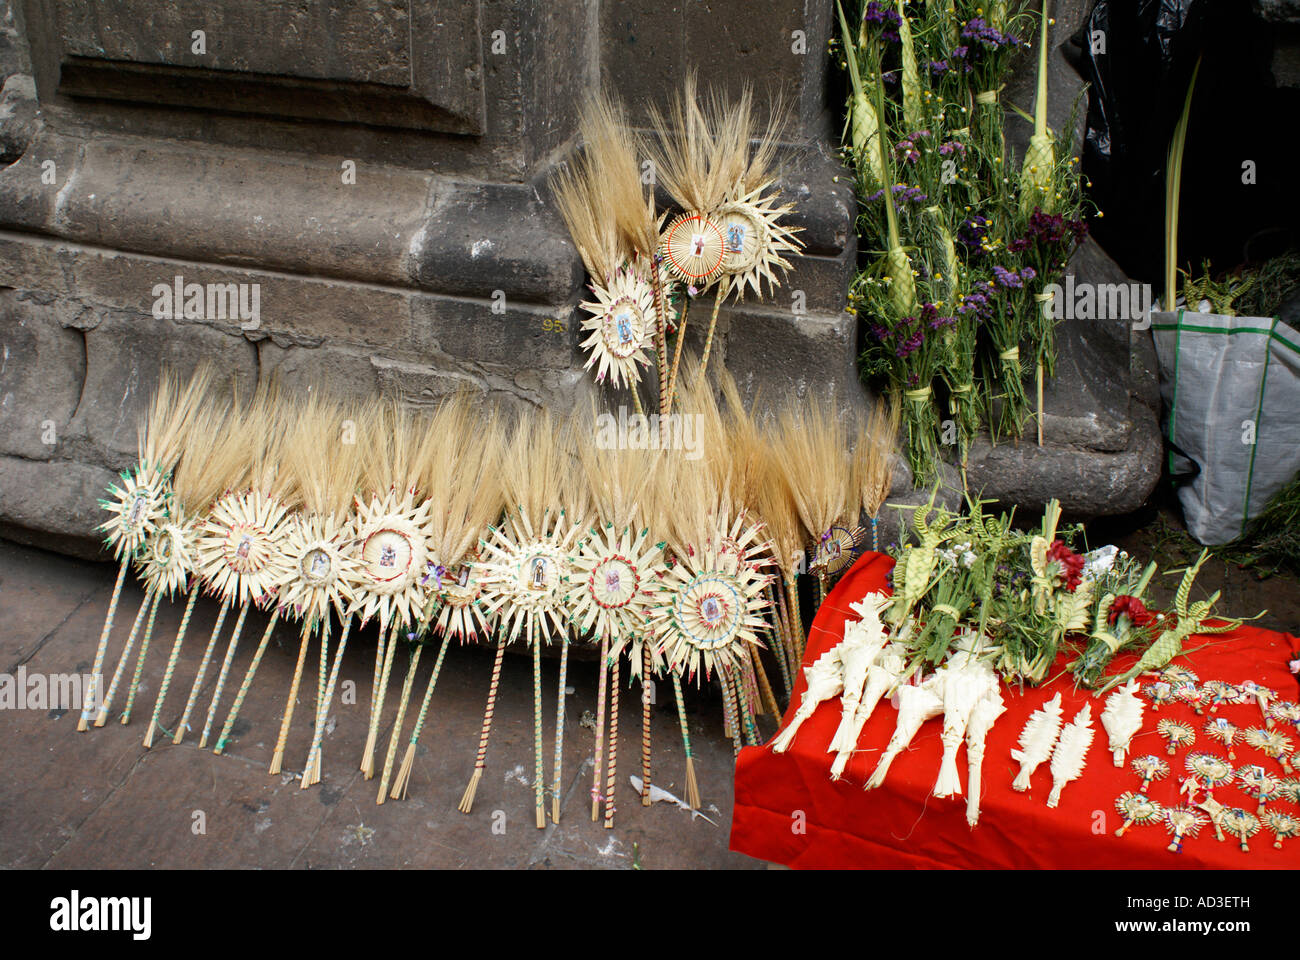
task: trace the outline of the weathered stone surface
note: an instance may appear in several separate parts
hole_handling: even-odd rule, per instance
[[[1153,416],[1142,407],[1142,415],[1135,415],[1127,449],[1117,453],[1103,453],[1058,446],[1038,447],[1026,438],[1018,444],[1002,443],[993,448],[984,438],[972,445],[967,476],[972,494],[994,499],[1005,508],[1016,504],[1029,511],[1041,510],[1049,499],[1058,497],[1066,514],[1082,517],[1125,514],[1140,507],[1159,479],[1162,454],[1161,439]]]
[[[0,452],[36,460],[51,459],[80,400],[86,365],[84,338],[79,331],[66,328],[59,314],[59,303],[42,303],[11,289],[0,289]]]
[[[93,529],[105,519],[97,501],[116,478],[115,472],[103,467],[73,460],[36,461],[0,455],[0,537],[43,548],[88,557],[98,556],[98,538]]]
[[[217,384],[238,381],[246,392],[257,382],[257,351],[253,343],[201,326],[116,311],[105,311],[86,329],[86,371],[83,400],[68,429],[68,441],[60,448],[68,457],[121,470],[135,461],[137,450],[137,429],[164,366],[185,377],[203,360],[212,364]]]
[[[30,76],[23,74],[14,74],[0,84],[0,165],[11,163],[19,158],[26,150],[37,131],[39,108]]]
[[[1300,23],[1300,0],[1254,0],[1254,9],[1256,14],[1271,23]]]

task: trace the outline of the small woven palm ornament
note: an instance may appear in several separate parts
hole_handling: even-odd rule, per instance
[[[1261,817],[1267,828],[1275,835],[1274,847],[1278,849],[1282,848],[1284,840],[1300,836],[1300,819],[1289,813],[1277,810],[1266,810]]]
[[[821,537],[814,549],[814,557],[809,571],[816,572],[824,572],[826,577],[833,580],[854,564],[868,545],[868,536],[864,528],[855,524],[851,526],[843,523],[836,523]]]
[[[583,302],[580,306],[590,314],[582,320],[581,329],[589,335],[579,346],[589,354],[583,369],[596,368],[596,381],[601,384],[608,378],[616,388],[640,382],[642,368],[650,366],[657,321],[653,288],[640,272],[631,268],[623,268],[616,271],[606,285],[592,285],[595,300]]]
[[[1244,734],[1244,739],[1247,744],[1277,761],[1285,773],[1289,774],[1293,772],[1289,760],[1293,747],[1292,743],[1288,737],[1280,731],[1257,727],[1247,729]]]
[[[425,575],[432,578],[431,586],[437,589],[437,606],[434,614],[433,629],[448,637],[462,642],[474,640],[491,632],[491,622],[484,609],[483,566],[475,553],[453,570],[436,569]]]
[[[1151,800],[1143,794],[1125,790],[1115,801],[1115,807],[1119,815],[1125,819],[1115,835],[1120,838],[1134,825],[1148,825],[1159,822],[1163,815],[1163,808],[1159,803]]]
[[[1203,730],[1207,736],[1224,744],[1230,760],[1236,760],[1233,745],[1240,736],[1240,731],[1238,727],[1223,717],[1215,717],[1207,720]]]
[[[100,500],[99,505],[112,516],[97,528],[105,533],[105,544],[119,561],[131,558],[141,551],[149,537],[168,513],[171,491],[164,475],[154,467],[141,463],[135,469],[119,474],[120,486],[114,483],[108,488],[109,498]]]
[[[1203,685],[1203,692],[1210,703],[1210,713],[1215,714],[1221,705],[1234,705],[1247,702],[1243,693],[1237,686],[1228,682],[1219,680],[1210,680]]]
[[[1202,751],[1189,753],[1185,761],[1186,770],[1197,778],[1199,782],[1211,789],[1231,784],[1235,777],[1235,773],[1230,763],[1222,757]]]
[[[1170,852],[1181,853],[1183,840],[1188,837],[1195,837],[1208,820],[1202,814],[1187,806],[1163,807],[1163,821],[1167,832],[1171,834],[1171,841],[1167,848]]]
[[[1170,703],[1175,699],[1173,684],[1167,681],[1161,680],[1146,685],[1142,689],[1142,693],[1150,700],[1152,711],[1158,711],[1162,705]]]
[[[627,647],[638,643],[644,634],[647,616],[655,603],[661,580],[667,571],[662,561],[663,543],[650,543],[648,527],[635,534],[629,527],[618,531],[612,523],[605,523],[602,528],[594,529],[573,559],[573,573],[568,599],[575,627],[581,632],[612,638],[608,656],[619,657]],[[640,673],[640,658],[633,655],[631,668],[634,677]]]
[[[1151,782],[1161,780],[1170,775],[1169,763],[1159,756],[1149,754],[1133,758],[1130,764],[1131,769],[1142,779],[1140,792],[1145,793]]]
[[[1277,722],[1290,725],[1295,728],[1296,732],[1300,734],[1300,703],[1278,700],[1271,703],[1268,709],[1269,717]]]
[[[172,516],[162,521],[149,539],[138,560],[139,573],[148,590],[170,598],[184,591],[197,563],[198,522],[188,518],[176,507]]]
[[[1251,764],[1240,767],[1236,772],[1239,790],[1258,801],[1258,812],[1262,813],[1267,803],[1280,799],[1288,795],[1286,781],[1272,774],[1260,765]]]
[[[1222,825],[1223,829],[1238,839],[1242,852],[1248,852],[1250,848],[1247,840],[1260,829],[1260,819],[1253,814],[1241,808],[1230,808],[1223,814]]]
[[[1195,730],[1188,724],[1168,718],[1163,718],[1157,725],[1157,731],[1161,737],[1167,741],[1167,748],[1170,755],[1175,754],[1178,748],[1191,745],[1195,740]]]

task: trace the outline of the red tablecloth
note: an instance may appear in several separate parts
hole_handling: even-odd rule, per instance
[[[929,720],[892,766],[882,788],[869,792],[862,788],[893,731],[898,713],[882,700],[865,727],[856,752],[839,783],[828,777],[833,755],[825,751],[842,714],[839,697],[822,704],[802,726],[788,752],[775,755],[768,746],[745,748],[737,763],[731,849],[757,858],[803,868],[864,867],[891,868],[1272,868],[1300,866],[1300,839],[1287,841],[1281,851],[1273,848],[1273,835],[1263,825],[1244,853],[1233,838],[1218,842],[1209,824],[1176,855],[1165,850],[1169,838],[1161,825],[1133,826],[1122,839],[1113,835],[1122,823],[1113,802],[1123,790],[1138,790],[1141,783],[1128,767],[1115,768],[1099,718],[1104,702],[1062,678],[1021,693],[1002,687],[1008,708],[988,735],[983,772],[982,815],[973,830],[965,821],[965,795],[941,800],[929,795],[940,764],[942,717]],[[1090,699],[1096,732],[1083,776],[1066,786],[1056,810],[1044,805],[1053,780],[1047,763],[1039,767],[1027,794],[1010,790],[1019,765],[1009,755],[1029,714],[1060,690],[1066,722]],[[1188,645],[1211,644],[1185,660],[1203,679],[1254,680],[1295,700],[1300,691],[1287,663],[1300,649],[1297,637],[1244,626],[1233,633],[1195,638]],[[1143,731],[1134,738],[1131,754],[1156,753],[1170,762],[1171,776],[1151,784],[1147,794],[1159,802],[1177,803],[1186,754],[1195,749],[1226,755],[1224,747],[1201,732],[1205,721],[1188,706],[1170,703],[1153,716],[1148,705]],[[893,560],[883,554],[866,554],[841,580],[816,615],[803,661],[806,666],[842,639],[844,619],[858,617],[848,605],[872,590],[886,590]],[[1156,718],[1166,716],[1193,721],[1197,742],[1171,757],[1155,730]],[[1218,713],[1244,728],[1262,723],[1256,705],[1221,706]],[[1256,762],[1281,776],[1278,763],[1239,741],[1234,766]],[[1219,803],[1255,811],[1258,803],[1232,786],[1214,791]],[[801,670],[784,724],[791,720],[806,686]],[[967,767],[964,745],[957,759],[965,790]],[[1117,658],[1116,666],[1131,666],[1132,656]],[[1282,809],[1295,813],[1295,806],[1281,801]]]

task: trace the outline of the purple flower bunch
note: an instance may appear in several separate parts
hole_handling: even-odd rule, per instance
[[[1013,48],[1020,45],[1020,40],[1013,35],[1001,32],[989,25],[983,18],[977,17],[967,22],[962,31],[961,38],[971,45],[978,45],[982,50],[992,51],[1007,47]]]
[[[979,259],[984,253],[983,246],[992,223],[989,218],[979,215],[974,215],[964,221],[958,228],[957,239],[965,248],[971,260]]]
[[[908,163],[916,163],[920,158],[920,154],[916,147],[917,141],[930,137],[930,130],[921,130],[900,139],[893,149],[896,157]]]
[[[966,145],[957,140],[950,140],[940,145],[938,151],[941,156],[948,156],[955,153],[959,156],[965,157],[966,151]]]
[[[1025,234],[1009,243],[1007,248],[1012,252],[1021,252],[1032,247],[1048,248],[1065,244],[1067,240],[1072,240],[1075,245],[1081,244],[1088,236],[1088,225],[1084,219],[1076,219],[1066,220],[1063,216],[1046,214],[1037,206],[1030,217]]]
[[[977,323],[982,322],[990,316],[992,311],[992,303],[987,295],[980,291],[976,290],[965,295],[957,308],[957,312],[972,319]]]
[[[920,204],[928,201],[928,195],[916,187],[908,187],[902,184],[896,184],[891,188],[894,198],[895,210],[901,212],[906,204]],[[884,187],[864,198],[866,203],[873,204],[882,200],[884,195]]]
[[[905,318],[892,330],[878,323],[872,324],[870,329],[876,340],[886,347],[892,347],[895,355],[900,359],[906,359],[922,347],[926,341],[927,333],[939,331],[956,324],[958,317],[941,315],[937,307],[931,303],[925,303],[917,315]]]
[[[892,43],[900,43],[900,36],[899,29],[902,23],[902,18],[898,12],[888,7],[884,7],[875,0],[871,0],[867,5],[863,18],[864,27],[869,25],[877,30],[881,38]]]

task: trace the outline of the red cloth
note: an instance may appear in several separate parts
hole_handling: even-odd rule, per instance
[[[1140,790],[1140,780],[1127,765],[1116,769],[1100,719],[1105,700],[1075,689],[1071,680],[1061,677],[1023,694],[1003,686],[1007,708],[988,735],[984,762],[981,819],[972,830],[965,821],[966,796],[938,799],[929,795],[940,766],[942,717],[926,721],[909,748],[895,760],[881,789],[862,790],[894,728],[897,714],[886,699],[876,707],[840,782],[830,781],[831,754],[825,751],[842,714],[839,697],[823,703],[802,726],[786,754],[774,754],[768,746],[744,748],[737,763],[731,849],[757,858],[803,868],[1275,868],[1300,866],[1300,837],[1275,850],[1273,835],[1263,824],[1244,853],[1231,835],[1219,843],[1209,823],[1175,855],[1165,849],[1170,840],[1162,825],[1132,826],[1122,839],[1113,835],[1123,822],[1113,803],[1124,790]],[[1053,780],[1047,762],[1038,768],[1027,794],[1010,790],[1019,766],[1009,755],[1029,714],[1059,690],[1067,723],[1085,702],[1091,702],[1095,735],[1083,776],[1065,787],[1057,809],[1044,805]],[[1296,637],[1244,626],[1232,633],[1194,638],[1188,646],[1210,645],[1184,659],[1204,680],[1255,681],[1294,698],[1296,684],[1287,667]],[[1129,757],[1153,752],[1170,762],[1171,775],[1150,785],[1146,794],[1161,803],[1177,804],[1187,753],[1198,749],[1226,756],[1226,749],[1201,731],[1209,712],[1198,718],[1190,706],[1166,703],[1154,716],[1148,703],[1142,732],[1135,736]],[[814,620],[804,659],[806,666],[842,639],[844,619],[858,619],[848,605],[872,590],[886,590],[893,559],[871,552],[860,559],[831,592]],[[1156,719],[1168,716],[1193,722],[1197,742],[1171,757],[1155,730]],[[1257,705],[1220,706],[1218,713],[1244,728],[1262,723]],[[1281,776],[1279,764],[1238,740],[1234,766],[1256,763]],[[1258,802],[1231,786],[1215,790],[1217,802],[1255,812]],[[801,669],[783,725],[790,722],[806,687]],[[964,791],[968,784],[965,746],[957,756]],[[1132,655],[1116,658],[1115,667],[1130,667]],[[1294,814],[1295,806],[1279,800],[1273,804]],[[1054,669],[1064,670],[1065,654]]]

